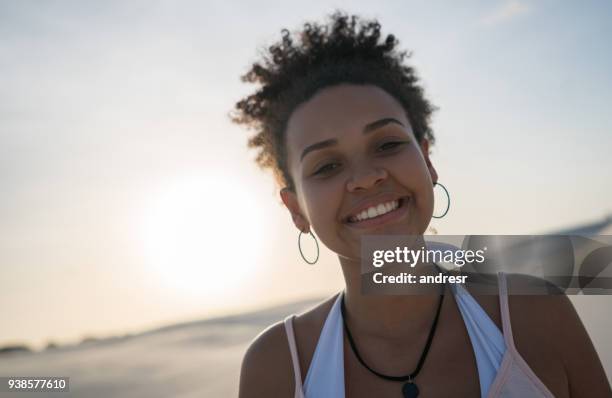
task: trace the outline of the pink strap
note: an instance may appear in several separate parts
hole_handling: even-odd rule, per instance
[[[293,328],[293,319],[296,315],[291,315],[285,318],[284,323],[288,340],[291,357],[293,366],[295,381],[295,397],[299,398],[303,397],[302,380],[295,338]]]
[[[507,283],[505,272],[498,272],[500,308],[503,329],[507,350],[505,354],[497,376],[490,388],[488,397],[497,397],[513,371],[513,366],[515,366],[522,372],[523,376],[530,380],[543,396],[549,398],[554,398],[554,396],[546,386],[533,371],[522,357],[515,346],[510,320]],[[513,389],[519,390],[521,386],[513,385]],[[519,377],[518,382],[520,383],[522,379]],[[516,378],[513,382],[517,382]]]
[[[506,276],[504,272],[498,272],[499,295],[500,305],[500,309],[502,320],[503,333],[504,337],[507,347],[512,349],[514,352],[515,348],[511,325],[510,318],[508,299],[508,294]]]

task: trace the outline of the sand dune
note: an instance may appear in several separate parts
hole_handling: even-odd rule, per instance
[[[94,398],[123,397],[179,397],[184,398],[199,397],[237,397],[239,370],[242,357],[250,341],[266,327],[291,313],[299,312],[322,300],[309,300],[242,315],[178,324],[126,337],[103,339],[68,347],[61,347],[41,352],[7,354],[0,356],[0,376],[70,376],[70,393],[42,393],[38,392],[0,393],[1,397],[29,398],[52,397],[90,397]]]

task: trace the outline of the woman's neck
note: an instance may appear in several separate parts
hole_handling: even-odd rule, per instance
[[[407,290],[405,295],[396,295],[363,294],[361,289],[362,281],[361,262],[341,257],[340,261],[346,285],[345,294],[346,320],[354,334],[366,335],[370,337],[391,340],[405,341],[406,336],[415,336],[430,329],[439,301],[440,286],[433,286],[429,293],[425,293]],[[438,273],[438,269],[432,265],[405,270],[415,275],[434,275]]]

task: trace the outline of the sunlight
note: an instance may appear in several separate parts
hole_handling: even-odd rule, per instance
[[[242,283],[246,282],[256,266],[262,250],[264,222],[262,214],[255,210],[259,207],[252,200],[254,193],[249,190],[238,176],[212,175],[186,178],[164,187],[152,197],[152,203],[144,210],[143,235],[147,262],[167,286],[185,295],[212,298],[221,298],[236,292]]]

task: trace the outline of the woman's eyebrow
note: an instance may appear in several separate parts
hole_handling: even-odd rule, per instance
[[[392,118],[385,118],[378,120],[368,124],[364,127],[363,132],[365,134],[369,132],[377,129],[384,126],[385,125],[391,123],[395,123],[404,126],[401,122],[396,119]]]
[[[391,123],[395,123],[403,126],[405,125],[396,119],[392,118],[384,118],[367,124],[366,125],[363,130],[363,134],[366,134],[382,127],[387,124]],[[310,152],[332,146],[338,143],[337,139],[329,139],[307,146],[303,151],[299,160],[302,161],[306,154]]]

